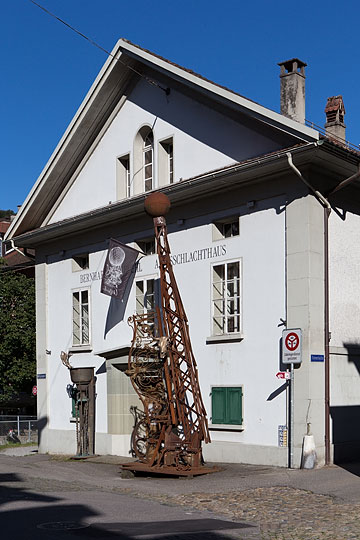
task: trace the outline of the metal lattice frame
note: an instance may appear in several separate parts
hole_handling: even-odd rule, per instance
[[[134,411],[135,419],[131,442],[133,456],[137,457],[142,466],[141,470],[160,470],[170,472],[173,468],[190,474],[200,469],[202,463],[201,442],[210,442],[206,413],[201,395],[196,364],[191,345],[187,318],[185,312],[175,278],[171,262],[165,217],[154,217],[154,224],[160,270],[161,304],[154,313],[135,315],[129,319],[134,331],[127,373],[143,405],[144,412]],[[129,464],[123,467],[140,471],[140,467]],[[211,469],[202,468],[202,472],[194,473],[210,472]]]

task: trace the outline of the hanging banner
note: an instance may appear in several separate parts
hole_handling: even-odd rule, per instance
[[[105,294],[118,299],[122,299],[129,279],[133,270],[137,257],[140,252],[111,238],[103,272],[101,287],[101,293]]]

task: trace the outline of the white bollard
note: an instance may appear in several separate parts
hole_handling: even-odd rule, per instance
[[[301,468],[306,469],[312,469],[316,467],[317,461],[317,457],[314,436],[312,435],[305,435],[303,441],[303,447],[301,464]]]

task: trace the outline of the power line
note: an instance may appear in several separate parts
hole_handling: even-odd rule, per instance
[[[28,0],[33,4],[58,21],[77,34],[102,51],[106,54],[114,59],[138,75],[150,84],[157,87],[162,90],[168,95],[169,93],[169,88],[165,88],[160,85],[155,81],[145,75],[131,66],[127,64],[97,43],[93,40],[59,17],[54,14],[38,3],[34,0]]]

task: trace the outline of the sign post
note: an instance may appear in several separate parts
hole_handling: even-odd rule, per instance
[[[289,389],[290,397],[289,395],[290,407],[290,422],[289,445],[289,468],[294,468],[294,363],[300,364],[302,360],[302,334],[301,329],[288,329],[283,331],[282,336],[282,364],[290,364],[290,385]]]

